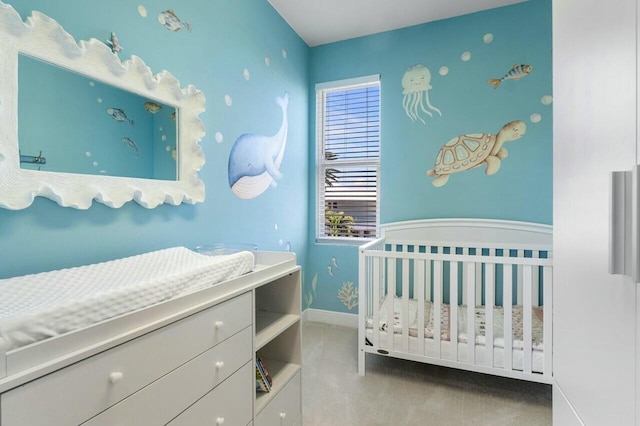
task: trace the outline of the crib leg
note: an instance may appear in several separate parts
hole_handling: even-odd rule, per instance
[[[358,373],[361,377],[365,375],[365,356],[366,354],[364,350],[360,349],[359,348],[358,361]]]

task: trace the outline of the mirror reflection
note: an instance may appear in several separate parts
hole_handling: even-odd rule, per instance
[[[18,57],[18,139],[21,169],[166,180],[176,181],[179,177],[177,171],[178,146],[177,111],[174,107],[98,81],[20,53]]]

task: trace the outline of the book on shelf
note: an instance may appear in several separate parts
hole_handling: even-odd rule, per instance
[[[262,371],[266,377],[266,379],[270,387],[273,385],[273,382],[269,372],[268,369],[267,369],[263,359],[263,358],[258,357],[257,360],[260,366]]]
[[[264,363],[260,358],[256,358],[256,390],[264,392],[270,392],[272,383],[270,377],[264,368]]]

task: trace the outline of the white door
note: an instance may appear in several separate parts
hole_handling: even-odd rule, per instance
[[[554,124],[554,425],[636,425],[636,289],[630,278],[610,275],[608,269],[609,211],[609,173],[614,170],[631,170],[636,160],[636,0],[553,0]]]

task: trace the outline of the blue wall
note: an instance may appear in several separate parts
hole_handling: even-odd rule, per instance
[[[516,5],[312,48],[309,89],[312,94],[316,83],[376,74],[381,76],[381,223],[414,219],[448,217],[490,218],[550,223],[552,219],[552,121],[551,0],[531,0]],[[305,307],[355,313],[358,307],[349,308],[338,297],[338,292],[351,281],[357,287],[357,247],[314,244],[315,158],[312,150],[310,161],[310,236],[309,259],[305,273]],[[462,134],[481,133],[496,134],[506,123],[520,119],[526,123],[526,133],[521,139],[504,144],[509,154],[496,174],[487,177],[482,167],[451,175],[449,180],[443,187],[435,187],[426,172],[434,167],[435,158],[443,144]],[[403,95],[402,76],[414,65],[422,65],[430,70],[429,104],[426,99]],[[505,79],[496,90],[486,80],[504,77],[515,64],[531,65],[533,70],[518,80]],[[402,102],[411,104],[418,99],[417,115],[410,119]],[[315,136],[315,106],[312,102],[310,113],[310,140]],[[423,112],[421,105],[433,115]]]
[[[355,313],[358,307],[348,307],[337,295],[342,288],[357,287],[357,247],[315,243],[315,123],[314,87],[316,83],[373,74],[381,74],[382,113],[381,220],[385,222],[434,217],[480,217],[552,223],[552,106],[540,102],[544,96],[551,96],[551,0],[531,0],[521,4],[309,49],[265,0],[207,0],[136,2],[117,0],[106,2],[26,0],[11,3],[25,19],[35,9],[59,21],[77,40],[93,38],[107,40],[114,31],[124,49],[119,55],[123,60],[132,55],[142,57],[155,74],[167,68],[183,85],[192,84],[205,93],[207,108],[201,116],[207,133],[201,144],[207,160],[199,175],[206,185],[206,202],[197,205],[161,206],[149,211],[133,202],[114,210],[96,202],[88,211],[63,208],[46,198],[38,198],[29,209],[14,211],[0,209],[0,278],[95,262],[176,245],[191,247],[218,242],[253,242],[264,250],[295,250],[304,269],[304,307]],[[283,116],[275,98],[290,93],[287,147],[280,171],[284,178],[255,199],[243,200],[234,195],[228,185],[228,160],[234,141],[245,132],[272,136],[278,131]],[[432,168],[441,145],[464,133],[496,133],[511,120],[524,120],[528,132],[519,140],[505,144],[509,154],[498,173],[487,177],[480,168],[453,175],[445,186],[436,189],[426,172]],[[408,117],[403,106],[404,96],[401,81],[406,71],[419,63],[431,71],[429,101],[442,115],[421,101],[433,118],[418,110],[423,122]],[[486,81],[491,78],[501,78],[517,63],[533,65],[533,71],[519,80],[504,80],[497,90]],[[157,15],[170,8],[192,28],[173,32],[159,24]],[[147,9],[147,18],[138,13],[139,4]]]
[[[96,202],[85,211],[59,207],[55,202],[39,197],[28,209],[17,211],[0,209],[0,278],[96,262],[177,245],[192,247],[219,242],[250,242],[265,250],[284,250],[289,247],[298,254],[302,263],[306,257],[307,232],[308,128],[308,75],[309,49],[265,0],[199,0],[179,1],[161,0],[132,2],[125,0],[103,2],[75,0],[56,2],[41,0],[23,0],[10,3],[25,20],[35,9],[57,20],[76,40],[95,38],[106,41],[114,31],[124,49],[119,55],[123,60],[133,55],[141,57],[155,74],[168,69],[184,86],[192,84],[204,93],[207,102],[206,111],[200,115],[207,133],[201,143],[207,161],[199,175],[206,185],[206,200],[200,204],[175,206],[163,205],[149,211],[132,201],[119,209],[112,209]],[[273,134],[280,128],[282,113],[275,100],[286,92],[290,93],[288,142],[280,170],[283,175],[276,188],[269,188],[260,196],[250,200],[241,200],[230,191],[227,176],[229,153],[234,142],[242,133]],[[191,30],[169,31],[158,22],[158,14],[172,8],[181,20],[190,24]],[[146,18],[137,10],[140,4],[147,10]]]

